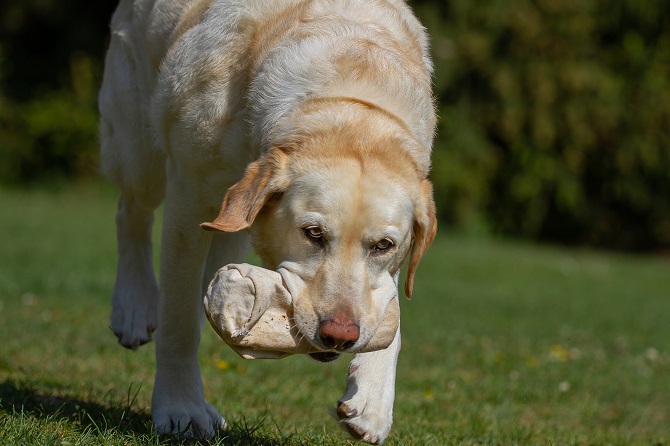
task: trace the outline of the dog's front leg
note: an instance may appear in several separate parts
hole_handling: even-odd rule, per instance
[[[399,327],[394,339],[390,346],[383,350],[367,353],[357,354],[349,366],[347,385],[344,396],[338,401],[337,414],[340,420],[354,438],[373,444],[381,444],[389,434],[392,424],[393,406],[395,395],[395,383],[397,359],[400,349],[400,332]]]
[[[199,223],[212,217],[204,214],[197,202],[198,196],[197,191],[189,190],[188,186],[175,180],[168,182],[163,223],[163,233],[161,251],[160,298],[156,339],[156,375],[152,403],[152,418],[158,433],[183,433],[189,436],[212,437],[217,429],[225,425],[224,421],[215,409],[205,401],[198,360],[198,350],[204,313],[201,297],[201,282],[207,254],[211,241],[211,235],[200,229]]]

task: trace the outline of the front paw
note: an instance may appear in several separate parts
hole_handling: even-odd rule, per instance
[[[191,438],[208,439],[214,437],[218,431],[227,429],[226,422],[214,407],[206,402],[201,391],[184,390],[188,387],[176,388],[169,388],[157,384],[154,391],[152,406],[152,418],[157,434],[168,434],[184,436]]]
[[[377,395],[367,395],[359,390],[351,399],[345,400],[346,396],[338,402],[336,413],[342,425],[354,439],[373,444],[381,444],[386,439],[390,432],[392,425],[392,401],[390,407]]]
[[[374,352],[357,354],[351,363],[348,372],[347,385],[344,396],[339,399],[336,412],[340,422],[355,439],[374,444],[381,444],[389,435],[393,420],[393,406],[395,395],[395,372],[400,344],[400,336],[397,330],[394,342],[386,349]]]

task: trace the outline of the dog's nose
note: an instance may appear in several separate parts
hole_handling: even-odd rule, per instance
[[[352,347],[359,338],[360,332],[360,327],[352,319],[346,318],[340,318],[334,317],[334,318],[321,321],[320,326],[320,337],[325,347],[329,349],[346,350]]]

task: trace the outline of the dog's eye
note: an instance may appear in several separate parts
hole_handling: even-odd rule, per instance
[[[380,254],[384,253],[388,251],[395,246],[394,241],[388,238],[384,238],[376,243],[373,247],[372,250],[374,254]]]
[[[316,242],[321,243],[323,238],[323,233],[322,229],[318,226],[310,226],[303,229],[303,230],[307,238],[311,240]]]

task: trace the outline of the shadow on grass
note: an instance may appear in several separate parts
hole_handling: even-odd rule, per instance
[[[61,421],[65,420],[82,431],[93,430],[103,435],[127,435],[136,439],[140,437],[145,439],[152,438],[151,444],[168,445],[212,445],[231,446],[235,445],[264,446],[295,446],[307,444],[291,436],[285,436],[280,432],[276,434],[263,434],[257,431],[265,424],[266,418],[255,424],[249,424],[244,420],[232,424],[229,429],[221,433],[212,441],[201,441],[169,435],[163,435],[158,439],[154,437],[149,409],[134,408],[136,395],[140,389],[129,389],[126,401],[121,403],[110,401],[107,405],[90,400],[47,393],[37,389],[28,382],[16,383],[9,380],[0,383],[0,415],[12,417],[21,415],[47,420]]]

